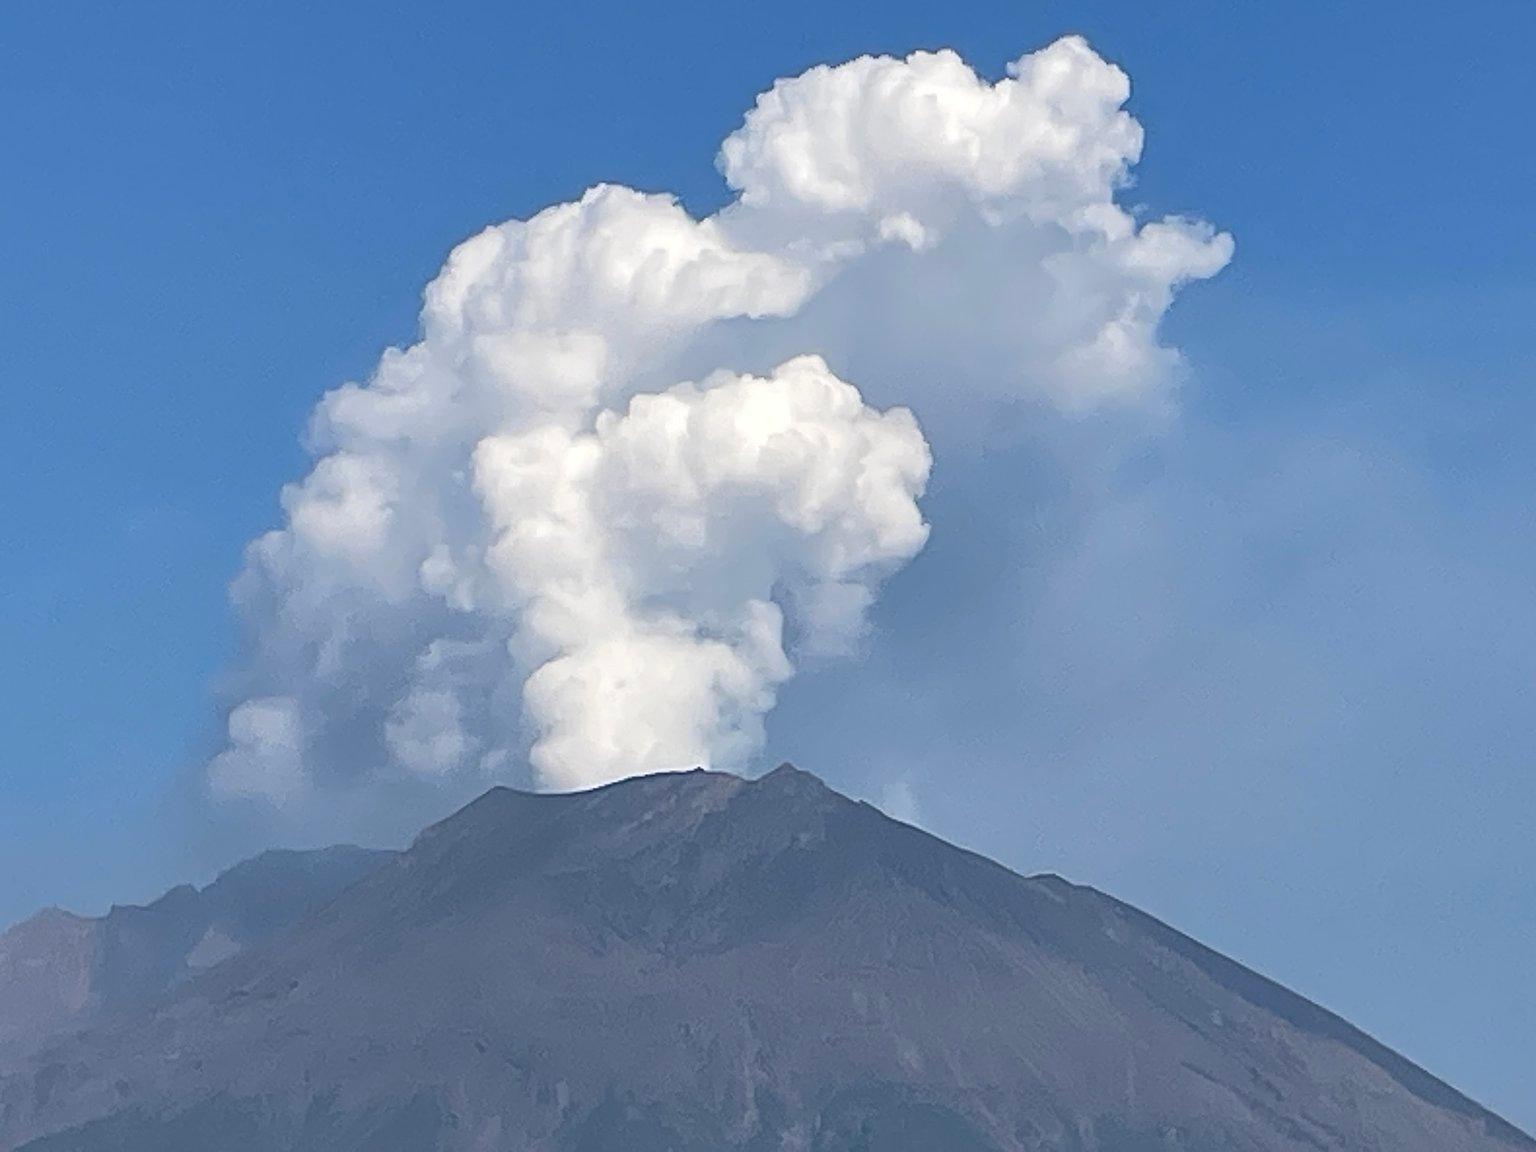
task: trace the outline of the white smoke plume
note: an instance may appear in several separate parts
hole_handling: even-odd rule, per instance
[[[860,386],[928,415],[1022,397],[1076,411],[1165,394],[1178,360],[1156,332],[1179,284],[1215,274],[1231,256],[1230,238],[1179,217],[1142,223],[1116,201],[1141,150],[1142,129],[1124,109],[1129,80],[1075,37],[1019,59],[1000,82],[986,82],[951,52],[860,59],[776,83],[720,148],[720,168],[735,198],[717,214],[697,220],[673,199],[610,185],[464,241],[426,290],[418,343],[386,352],[369,380],[328,393],[312,418],[313,471],[283,491],[284,525],[252,542],[233,594],[250,632],[224,748],[207,767],[213,796],[254,798],[278,807],[406,782],[488,781],[512,776],[526,754],[543,785],[565,789],[694,763],[738,767],[762,746],[763,719],[798,660],[854,652],[880,583],[920,552],[929,532],[917,505],[930,474],[930,448],[910,410],[867,403]]]

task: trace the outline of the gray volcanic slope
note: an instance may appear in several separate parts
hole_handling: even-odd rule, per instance
[[[64,1030],[81,1028],[104,1013],[148,1001],[247,947],[269,940],[382,864],[392,853],[345,846],[312,851],[270,851],[228,870],[202,890],[185,884],[146,906],[115,906],[103,917],[89,918],[50,908],[0,934],[0,1052],[22,1050]]]
[[[1104,895],[1051,877],[1024,878],[844,798],[788,766],[756,782],[702,772],[640,778],[588,793],[548,796],[496,789],[422,835],[411,848],[280,938],[221,964],[136,1015],[120,1016],[0,1074],[0,1147],[38,1152],[202,1152],[535,1149],[557,1152],[1015,1152],[1029,1148],[1099,1152],[1296,1152],[1335,1149],[1425,1152],[1536,1150],[1534,1141],[1330,1014]]]

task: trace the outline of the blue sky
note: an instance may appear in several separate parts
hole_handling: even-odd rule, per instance
[[[1190,363],[1175,428],[1109,451],[1099,422],[1063,419],[972,454],[937,439],[929,548],[884,591],[867,659],[809,671],[784,687],[763,758],[790,756],[849,792],[910,798],[927,827],[1025,870],[1053,870],[1108,889],[1332,1007],[1527,1128],[1536,1127],[1536,811],[1532,490],[1533,157],[1526,118],[1536,92],[1527,55],[1536,20],[1528,5],[1484,3],[1426,13],[1382,5],[1078,4],[759,6],[724,17],[716,6],[371,5],[125,8],[60,2],[0,14],[0,494],[0,871],[0,922],[52,901],[93,910],[216,866],[221,850],[175,803],[180,783],[217,748],[226,681],[240,641],[225,591],[247,541],[278,522],[277,490],[308,468],[300,434],[322,391],[367,374],[384,346],[412,339],[422,287],[459,239],[607,180],[676,193],[697,213],[725,202],[713,151],[772,80],[860,54],[952,45],[984,75],[1070,31],[1128,70],[1148,145],[1127,201],[1208,218],[1238,238],[1232,266],[1179,298],[1164,330]]]

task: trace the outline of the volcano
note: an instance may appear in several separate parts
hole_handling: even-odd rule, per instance
[[[1536,1152],[1535,1141],[1336,1016],[1108,896],[1049,875],[1024,877],[844,797],[788,765],[754,781],[706,771],[640,777],[589,792],[552,795],[494,789],[371,868],[325,904],[202,968],[60,1030],[0,1062],[0,1147],[38,1152],[331,1152],[527,1150],[546,1152],[1323,1152]]]

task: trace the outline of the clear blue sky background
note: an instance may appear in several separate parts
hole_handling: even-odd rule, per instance
[[[989,504],[954,460],[936,473],[931,551],[888,590],[873,660],[796,680],[770,724],[770,747],[856,793],[904,779],[929,827],[1024,870],[1056,870],[1115,892],[1341,1012],[1525,1127],[1536,1128],[1536,558],[1532,519],[1536,300],[1534,6],[1520,2],[1452,5],[1151,3],[563,4],[102,5],[56,0],[0,8],[0,923],[50,901],[95,910],[207,867],[161,811],[173,781],[206,754],[216,731],[215,680],[237,641],[224,593],[245,541],[275,521],[277,488],[305,468],[298,432],[320,391],[366,372],[383,345],[411,338],[420,289],[456,239],[607,180],[679,192],[700,211],[724,198],[710,157],[760,89],[815,62],[950,44],[985,72],[1070,30],[1128,69],[1149,144],[1133,199],[1205,216],[1238,237],[1234,267],[1177,304],[1169,332],[1194,365],[1181,428],[1096,518],[1159,525],[1155,539],[1105,531],[1105,548],[1082,547],[1072,499],[1028,445],[986,466],[1009,478]],[[1036,557],[1003,580],[973,578],[999,555]]]

